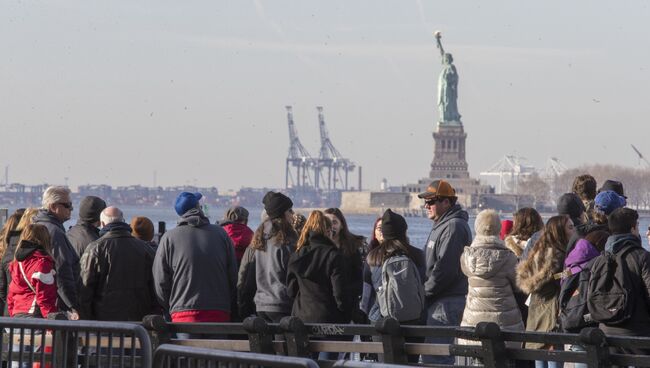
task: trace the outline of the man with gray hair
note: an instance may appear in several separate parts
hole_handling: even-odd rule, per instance
[[[56,279],[58,296],[57,303],[59,310],[69,312],[69,318],[78,320],[78,298],[79,258],[66,235],[63,223],[71,218],[73,208],[70,195],[70,191],[67,187],[59,186],[50,186],[45,191],[42,198],[42,207],[34,218],[34,223],[43,225],[48,229],[51,239],[52,256],[55,262]]]
[[[148,244],[132,236],[130,227],[125,221],[122,211],[116,207],[111,206],[103,210],[100,216],[101,230],[99,239],[90,243],[82,255],[81,266],[80,311],[82,318],[107,321],[141,321],[145,315],[157,313],[153,283],[152,268],[154,256],[153,251]]]

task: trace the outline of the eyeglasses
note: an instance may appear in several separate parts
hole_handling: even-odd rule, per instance
[[[72,210],[73,208],[73,207],[72,203],[68,202],[69,203],[56,203],[58,204],[69,210]]]

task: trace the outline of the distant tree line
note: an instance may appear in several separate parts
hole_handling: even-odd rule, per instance
[[[599,188],[605,180],[616,180],[623,183],[629,207],[644,209],[650,208],[650,169],[643,169],[612,165],[607,165],[598,164],[594,165],[588,165],[570,169],[557,177],[551,184],[550,192],[554,200],[563,193],[570,192],[575,177],[584,174],[590,174],[595,178]]]

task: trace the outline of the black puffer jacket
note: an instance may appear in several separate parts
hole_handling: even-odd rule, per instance
[[[350,311],[345,308],[350,304],[346,297],[344,281],[342,255],[330,239],[321,235],[312,235],[309,239],[309,243],[301,248],[298,252],[292,254],[289,259],[287,281],[289,297],[294,298],[292,314],[307,323],[345,323],[350,321]]]
[[[9,268],[9,263],[14,260],[15,251],[22,231],[11,231],[8,235],[8,245],[2,258],[1,263],[2,269],[0,273],[0,312],[2,312],[4,316],[8,316],[7,306],[6,304],[8,292],[8,288],[12,280]]]
[[[109,321],[141,321],[145,315],[154,313],[157,311],[153,286],[152,269],[154,254],[150,246],[146,243],[133,237],[127,224],[121,223],[99,239],[89,244],[81,259],[80,313],[82,318]]]
[[[84,222],[83,223],[80,219],[79,222],[70,228],[67,232],[67,236],[75,251],[80,258],[83,254],[88,245],[92,242],[100,238],[99,231],[94,225]]]

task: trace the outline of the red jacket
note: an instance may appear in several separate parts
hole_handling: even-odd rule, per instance
[[[54,262],[53,258],[41,250],[32,250],[20,263],[17,259],[11,262],[9,268],[12,276],[12,280],[9,286],[7,301],[8,312],[11,317],[17,314],[34,314],[39,307],[42,317],[46,317],[50,313],[57,312],[56,302],[57,298],[57,288],[55,279]],[[19,266],[21,262],[25,275],[30,282],[32,287],[27,284]],[[32,292],[32,288],[37,292]]]
[[[248,226],[244,224],[231,222],[228,222],[222,225],[223,228],[227,233],[233,242],[235,249],[235,253],[238,265],[241,263],[241,260],[246,249],[250,244],[252,240],[254,233]]]

